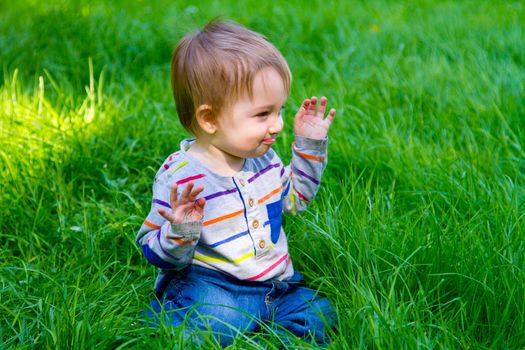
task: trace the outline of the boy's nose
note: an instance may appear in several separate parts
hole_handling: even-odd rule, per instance
[[[273,123],[270,125],[269,129],[269,133],[272,134],[276,134],[280,133],[283,127],[283,122],[282,117],[278,116],[280,117],[275,118]]]

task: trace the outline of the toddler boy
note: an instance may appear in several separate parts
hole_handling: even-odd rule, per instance
[[[172,87],[180,122],[195,138],[182,141],[179,150],[169,156],[156,174],[153,186],[152,208],[137,235],[137,241],[148,261],[159,268],[155,289],[158,300],[152,302],[149,318],[155,320],[163,319],[174,326],[182,325],[189,329],[210,329],[222,345],[230,344],[238,332],[258,331],[263,323],[276,329],[283,328],[298,336],[321,342],[326,342],[326,327],[333,317],[333,310],[328,300],[301,284],[301,275],[294,270],[282,224],[282,212],[298,213],[304,211],[316,193],[326,161],[328,129],[336,114],[332,108],[325,118],[327,99],[314,97],[304,100],[294,119],[295,140],[291,165],[284,165],[272,147],[283,126],[282,111],[290,91],[291,75],[288,65],[278,50],[261,35],[232,22],[213,21],[204,28],[183,38],[174,52],[172,63]]]

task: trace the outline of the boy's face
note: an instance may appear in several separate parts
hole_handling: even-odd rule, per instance
[[[245,95],[237,101],[229,108],[225,108],[217,119],[218,128],[213,138],[212,144],[226,156],[240,159],[257,157],[266,153],[274,142],[283,127],[282,108],[287,98],[287,93],[280,75],[272,68],[265,68],[256,75],[253,84],[253,99]]]

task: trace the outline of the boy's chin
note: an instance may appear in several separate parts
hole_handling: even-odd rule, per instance
[[[261,146],[257,149],[257,153],[260,153],[256,157],[261,156],[265,154],[269,151],[272,146],[273,145],[265,144],[261,144]]]
[[[260,157],[264,155],[268,152],[271,147],[271,145],[261,144],[259,147],[249,154],[244,157],[245,158],[255,158]]]

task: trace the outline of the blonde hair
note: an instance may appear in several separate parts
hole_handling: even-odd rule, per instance
[[[171,73],[171,82],[178,115],[182,126],[191,133],[195,134],[197,127],[195,115],[196,109],[202,104],[210,105],[215,116],[219,115],[223,108],[228,107],[247,93],[251,99],[254,78],[258,72],[267,67],[274,68],[283,80],[285,91],[289,94],[291,82],[291,74],[288,64],[280,52],[263,36],[236,23],[218,20],[213,20],[202,29],[186,36],[180,41],[175,50],[172,58]]]

